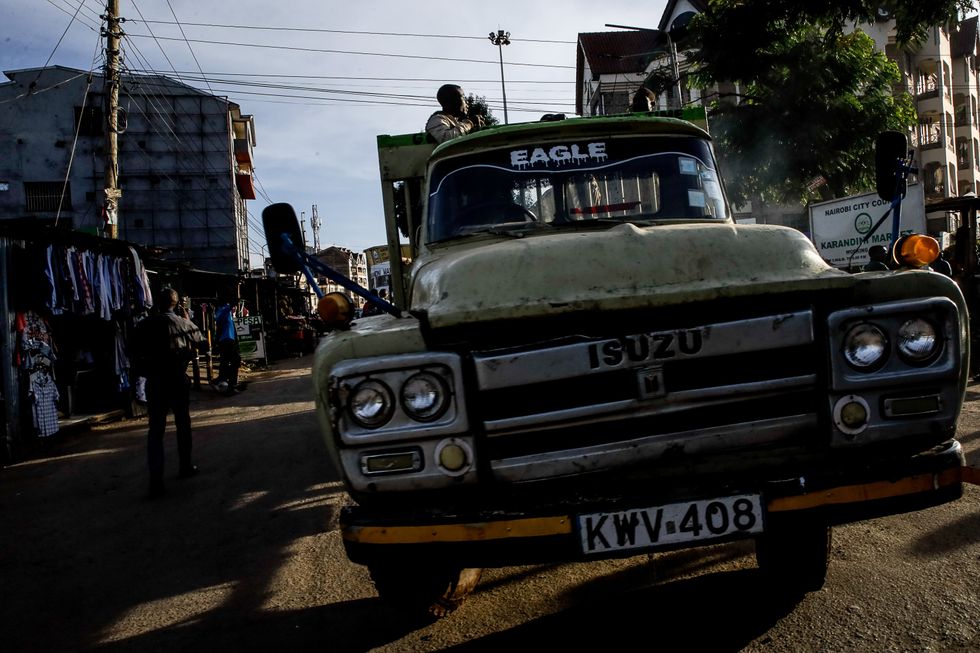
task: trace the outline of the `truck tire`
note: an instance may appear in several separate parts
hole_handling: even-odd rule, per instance
[[[832,528],[826,524],[795,521],[773,524],[767,532],[756,540],[756,557],[762,575],[771,589],[798,596],[820,589],[824,584],[829,564],[832,538]]]
[[[482,568],[446,568],[418,562],[416,565],[406,564],[396,566],[388,564],[368,566],[370,574],[380,598],[412,616],[425,616],[438,619],[446,616],[457,608],[475,588],[482,574]]]

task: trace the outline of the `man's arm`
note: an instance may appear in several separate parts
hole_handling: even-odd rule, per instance
[[[465,118],[454,120],[444,114],[437,112],[432,115],[426,125],[426,133],[438,143],[442,143],[454,138],[467,134],[473,129],[473,123]]]

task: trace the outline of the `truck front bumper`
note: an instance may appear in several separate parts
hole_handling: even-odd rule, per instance
[[[434,559],[464,567],[490,567],[635,555],[637,550],[616,552],[601,556],[583,554],[576,516],[597,511],[625,510],[642,507],[648,499],[630,498],[609,503],[527,511],[489,510],[438,515],[421,512],[400,512],[361,506],[346,507],[340,514],[340,529],[349,559],[360,564],[401,560]],[[952,501],[962,496],[962,483],[970,480],[970,469],[963,467],[963,454],[959,443],[955,439],[934,449],[903,460],[900,464],[868,465],[860,473],[827,471],[789,479],[767,479],[736,490],[740,492],[755,492],[761,494],[767,528],[786,520],[817,520],[829,524],[840,524],[921,509]],[[695,495],[660,497],[664,502],[735,494],[732,488],[705,487]],[[687,547],[739,538],[728,536],[682,545]],[[645,550],[673,548],[678,546],[655,546]]]

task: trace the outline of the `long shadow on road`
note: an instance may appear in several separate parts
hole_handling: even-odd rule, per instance
[[[9,606],[0,615],[5,650],[81,650],[112,639],[128,641],[127,631],[152,633],[162,611],[186,611],[186,619],[200,625],[245,620],[262,611],[274,579],[291,555],[288,549],[305,536],[320,535],[332,524],[342,491],[330,466],[311,409],[291,413],[194,427],[195,458],[202,472],[191,480],[172,479],[176,460],[172,432],[167,435],[168,495],[153,503],[141,499],[147,483],[145,461],[145,420],[64,441],[45,458],[27,460],[0,473],[0,511],[6,523],[0,535],[0,582]],[[286,379],[270,392],[282,396],[309,395],[309,374]],[[183,614],[167,613],[162,623],[182,623]]]

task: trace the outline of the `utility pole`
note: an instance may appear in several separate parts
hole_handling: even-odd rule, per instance
[[[107,0],[105,17],[106,23],[105,33],[106,41],[105,55],[106,61],[104,80],[104,92],[106,100],[106,116],[107,120],[104,174],[105,212],[105,232],[108,237],[113,238],[117,236],[118,222],[118,204],[121,194],[118,184],[118,112],[120,77],[121,77],[119,0]]]
[[[320,222],[318,214],[317,205],[312,205],[311,227],[313,232],[313,245],[315,254],[320,252],[320,240],[319,236]]]
[[[306,250],[306,244],[305,221],[305,211],[301,211],[300,218],[301,226],[302,244],[304,253]]]
[[[506,95],[504,77],[504,71],[502,55],[502,46],[511,44],[509,38],[510,34],[501,29],[496,32],[489,32],[489,39],[493,45],[497,45],[500,62],[501,80],[504,115],[504,120],[505,124],[509,124],[508,119]]]

